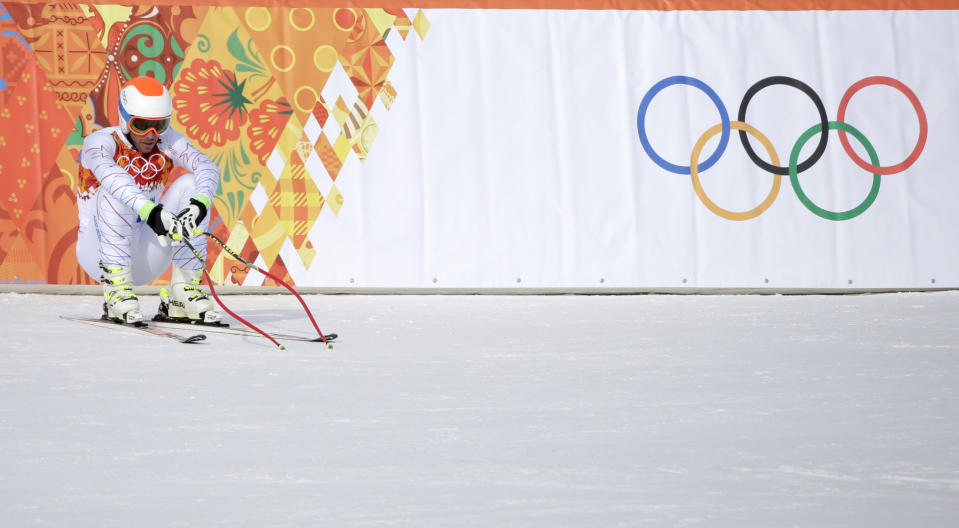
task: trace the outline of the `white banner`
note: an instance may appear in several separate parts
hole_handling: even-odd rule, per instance
[[[335,181],[348,205],[337,216],[325,207],[309,236],[320,252],[308,270],[289,266],[297,285],[342,287],[535,288],[914,288],[959,286],[958,183],[950,164],[959,143],[959,74],[954,55],[959,46],[959,11],[671,12],[475,10],[431,10],[429,37],[391,47],[397,58],[389,77],[401,95],[389,111],[371,110],[382,131],[364,163],[348,163]],[[826,124],[827,137],[809,128]],[[699,142],[698,162],[690,161]]]

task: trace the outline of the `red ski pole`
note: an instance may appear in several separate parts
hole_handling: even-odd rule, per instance
[[[284,346],[271,336],[235,313],[226,306],[218,296],[215,291],[214,284],[206,269],[206,265],[202,257],[189,241],[187,237],[183,237],[183,241],[201,263],[201,270],[211,290],[212,295],[219,305],[230,315],[248,327],[259,333],[275,344],[281,350],[285,350]]]
[[[210,232],[203,232],[196,230],[212,239],[234,258],[245,264],[282,285],[295,296],[302,306],[321,339],[327,346],[327,348],[332,348],[332,343],[329,342],[319,327],[312,313],[298,292],[285,282],[268,271],[249,261],[227,246],[226,243]]]

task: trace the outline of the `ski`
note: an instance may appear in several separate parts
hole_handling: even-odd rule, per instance
[[[182,322],[154,318],[151,324],[158,328],[167,329],[174,329],[195,328],[199,327],[208,332],[229,334],[245,336],[262,337],[262,335],[249,329],[232,327],[226,324],[220,323],[213,324]],[[323,343],[323,338],[292,334],[272,333],[269,334],[278,339],[280,339]],[[326,342],[332,342],[339,336],[334,333],[329,334],[325,334]]]
[[[102,318],[90,318],[76,317],[61,315],[62,319],[80,322],[96,326],[108,328],[117,328],[142,332],[175,340],[181,343],[195,343],[206,339],[206,335],[202,334],[184,335],[178,334],[144,323],[141,325],[128,324]]]

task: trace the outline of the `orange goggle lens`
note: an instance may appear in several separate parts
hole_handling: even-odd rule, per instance
[[[170,118],[157,119],[137,118],[131,118],[128,123],[129,128],[132,133],[138,135],[143,135],[152,130],[158,135],[162,134],[169,128],[171,120]]]

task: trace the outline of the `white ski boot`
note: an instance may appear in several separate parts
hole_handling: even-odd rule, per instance
[[[141,323],[143,318],[138,298],[133,292],[132,285],[132,269],[128,267],[116,266],[104,266],[101,262],[100,267],[103,272],[101,279],[104,290],[104,316],[111,320],[131,324]]]
[[[214,310],[214,304],[210,299],[200,288],[202,271],[184,269],[173,265],[172,269],[170,289],[160,289],[161,302],[156,320],[166,319],[178,321],[215,325],[220,321],[221,315]]]

